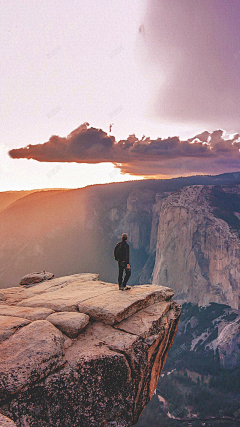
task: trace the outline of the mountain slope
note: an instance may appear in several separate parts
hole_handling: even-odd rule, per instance
[[[40,190],[33,190],[31,191],[12,191],[0,192],[0,211],[2,211],[8,207],[9,205],[13,203],[17,200],[31,193]]]

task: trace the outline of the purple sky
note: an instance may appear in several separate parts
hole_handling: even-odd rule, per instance
[[[182,121],[186,123],[199,123],[207,126],[235,131],[240,131],[240,125],[239,115],[240,107],[240,0],[148,0],[145,37],[146,43],[146,68],[154,69],[155,91],[155,96],[152,103],[152,113],[158,117],[177,122]]]

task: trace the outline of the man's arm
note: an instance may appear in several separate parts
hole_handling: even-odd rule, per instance
[[[130,269],[129,258],[129,246],[127,243],[126,248],[126,257],[127,269]]]

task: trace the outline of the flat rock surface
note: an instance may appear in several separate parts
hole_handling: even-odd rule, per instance
[[[112,284],[108,284],[104,282],[98,281],[89,281],[81,282],[77,279],[70,282],[66,282],[65,286],[55,289],[51,289],[51,294],[49,291],[45,292],[40,295],[36,296],[26,299],[19,303],[20,306],[39,307],[40,306],[50,308],[56,311],[78,311],[78,305],[79,303],[89,299],[100,295],[104,295],[112,290],[117,290],[117,286]]]
[[[157,302],[171,298],[174,292],[169,288],[156,285],[144,285],[132,287],[128,292],[123,292],[119,291],[118,286],[113,284],[99,281],[90,281],[80,282],[76,279],[59,288],[55,289],[51,288],[51,292],[45,292],[39,295],[28,298],[18,303],[19,306],[38,307],[46,307],[58,311],[78,311],[87,314],[95,320],[111,324],[117,323],[138,311]]]
[[[128,292],[120,292],[117,285],[96,280],[92,280],[93,277],[73,275],[63,280],[55,279],[51,280],[51,286],[46,287],[46,283],[37,285],[34,288],[26,289],[24,295],[18,295],[18,300],[14,300],[18,306],[25,307],[42,307],[51,309],[58,312],[67,311],[78,311],[87,314],[95,320],[111,324],[117,323],[130,316],[140,310],[157,302],[170,299],[173,295],[173,291],[169,288],[156,285],[144,285],[132,287]],[[6,293],[11,303],[13,299],[9,297],[9,289]]]
[[[54,326],[49,322],[45,320],[38,320],[24,327],[2,343],[0,349],[0,397],[4,398],[22,388],[32,382],[40,379],[64,364],[63,357],[63,347],[67,344],[65,336]]]
[[[13,421],[1,414],[0,415],[0,427],[16,427],[16,425]]]
[[[122,292],[117,289],[111,290],[103,295],[99,295],[88,299],[78,304],[79,311],[87,314],[92,318],[98,321],[102,321],[108,324],[113,324],[118,323],[132,315],[138,311],[155,303],[161,301],[172,298],[173,291],[169,288],[153,285],[142,285],[133,287],[128,292]]]
[[[0,304],[0,316],[12,316],[24,318],[34,321],[35,320],[42,320],[54,312],[53,310],[46,308],[38,307],[40,308],[23,307],[11,306],[4,304]]]
[[[50,292],[54,292],[67,286],[71,283],[77,281],[78,284],[83,283],[87,281],[99,281],[99,275],[90,273],[80,273],[69,276],[64,276],[59,278],[55,278],[49,281],[45,281],[35,285],[36,286],[30,288],[21,286],[3,289],[0,290],[0,304],[5,304],[14,305],[21,301],[41,294]]]
[[[69,312],[58,312],[60,313],[55,313],[48,316],[47,320],[50,322],[54,325],[70,338],[76,338],[83,329],[85,328],[89,321],[89,316],[83,313]]]
[[[30,321],[24,318],[9,316],[1,316],[0,314],[0,343],[5,340],[7,339],[13,334],[20,328],[29,324],[31,322]]]

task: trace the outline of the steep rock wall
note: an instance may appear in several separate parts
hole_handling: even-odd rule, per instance
[[[160,214],[155,264],[153,274],[153,283],[158,283],[165,286],[171,285],[175,292],[175,296],[178,301],[197,303],[204,306],[210,302],[229,304],[232,308],[239,309],[240,263],[240,243],[237,231],[229,226],[227,222],[221,218],[223,210],[216,209],[212,204],[214,187],[210,186],[190,186],[173,193],[163,201]],[[231,187],[221,187],[222,194],[234,194],[235,199],[240,193],[239,186]],[[239,212],[234,212],[234,218],[238,218]]]

